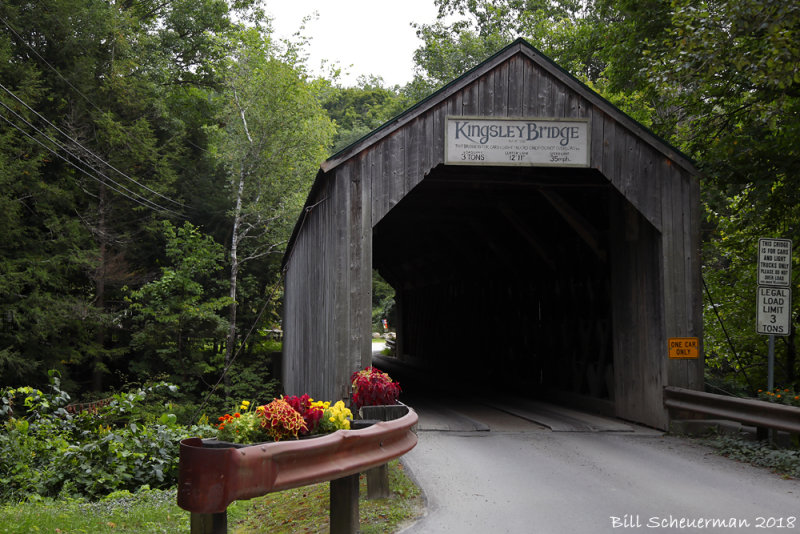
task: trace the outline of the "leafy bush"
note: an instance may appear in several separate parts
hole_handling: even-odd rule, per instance
[[[727,436],[718,436],[705,441],[711,446],[718,449],[719,453],[732,459],[771,469],[780,474],[793,477],[800,478],[800,449],[780,449],[766,442],[750,441],[735,437]]]
[[[39,497],[78,496],[96,498],[117,490],[134,490],[146,484],[153,488],[164,488],[174,485],[177,479],[178,441],[192,435],[207,435],[214,431],[209,426],[188,428],[178,425],[176,416],[170,413],[157,414],[145,408],[148,397],[164,395],[175,390],[175,386],[162,382],[130,392],[116,394],[106,404],[91,411],[71,413],[65,409],[70,399],[69,395],[60,389],[60,379],[54,371],[50,373],[50,393],[27,387],[1,390],[0,395],[0,422],[4,429],[0,436],[0,500],[5,501]]]
[[[800,407],[800,394],[793,389],[795,388],[777,388],[773,391],[768,391],[758,390],[758,398],[770,402]]]

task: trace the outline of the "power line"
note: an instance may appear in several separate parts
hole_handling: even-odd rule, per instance
[[[52,154],[76,169],[99,183],[103,183],[111,190],[141,205],[150,209],[154,209],[164,211],[170,211],[157,205],[150,206],[135,198],[113,187],[63,156],[21,128],[3,115],[0,115],[1,118],[24,135]],[[6,107],[1,101],[0,104]],[[117,183],[112,181],[112,183]]]
[[[24,130],[18,125],[3,115],[0,116],[4,120],[10,125],[38,144],[43,148],[52,154],[99,183],[103,183],[112,190],[133,201],[138,204],[153,210],[168,212],[183,219],[183,215],[162,206],[120,184],[96,169],[79,158],[65,147],[41,131],[18,114],[4,103],[0,100],[1,105],[15,116],[33,129],[52,143],[57,146],[101,176],[123,190],[128,192],[130,195],[108,184],[82,167],[71,161],[29,133]]]
[[[61,78],[68,85],[89,103],[93,107],[102,113],[105,112],[97,106],[68,80],[33,48],[25,39],[21,37],[17,31],[4,18],[0,17],[0,19],[13,34],[24,44],[43,62]]]
[[[126,178],[141,187],[183,208],[189,207],[162,194],[140,183],[115,167],[70,137],[23,101],[8,89],[0,84],[1,87],[14,98],[58,131],[96,159]],[[32,47],[14,28],[5,18],[0,17],[0,19],[10,31],[42,61],[49,68],[71,88],[76,92],[89,104],[95,109],[101,113],[106,113],[67,79]]]
[[[107,166],[138,186],[182,208],[186,208],[187,206],[164,195],[139,182],[114,166],[84,146],[75,139],[71,137],[26,103],[9,89],[0,83],[0,87],[7,93],[50,126],[70,141],[101,163]],[[73,153],[73,157],[78,157]]]

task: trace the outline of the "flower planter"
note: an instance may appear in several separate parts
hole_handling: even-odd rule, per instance
[[[395,420],[378,422],[357,430],[339,430],[333,433],[309,439],[284,441],[245,446],[208,442],[194,437],[180,442],[178,493],[178,506],[192,513],[192,534],[226,532],[226,520],[222,519],[229,504],[236,500],[249,499],[277,491],[328,481],[340,481],[331,484],[332,502],[338,502],[337,506],[331,506],[331,532],[355,532],[357,528],[357,474],[381,465],[408,452],[416,445],[417,439],[412,430],[418,420],[417,414],[409,407],[404,406],[405,414]],[[352,488],[356,489],[353,502]]]

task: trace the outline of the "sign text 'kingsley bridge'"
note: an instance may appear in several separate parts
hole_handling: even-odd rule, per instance
[[[469,165],[537,165],[589,167],[589,121],[585,119],[576,120],[564,119],[560,120],[448,117],[446,135],[446,163]]]

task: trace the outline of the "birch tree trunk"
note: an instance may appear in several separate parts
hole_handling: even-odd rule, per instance
[[[230,272],[230,292],[229,294],[231,301],[229,308],[229,328],[226,345],[225,361],[225,369],[227,370],[232,360],[236,341],[237,289],[239,266],[238,252],[239,234],[241,223],[242,200],[245,181],[245,171],[241,170],[237,191],[233,222],[230,258],[231,267]],[[226,371],[224,378],[225,385],[229,386],[229,376]]]
[[[239,267],[238,246],[240,238],[240,231],[242,220],[242,211],[247,162],[243,159],[240,170],[233,219],[230,259],[231,264],[230,277],[230,295],[231,303],[229,309],[229,328],[226,345],[224,383],[226,387],[230,385],[230,379],[227,371],[233,359],[236,340],[237,294],[237,287]],[[248,128],[245,112],[238,99],[238,95],[234,91],[234,96],[248,144],[252,146],[253,141]]]

